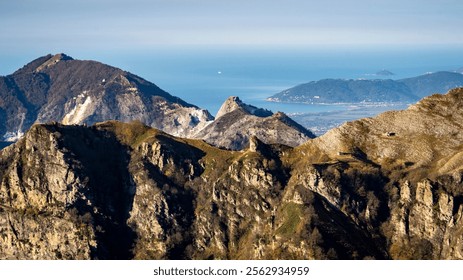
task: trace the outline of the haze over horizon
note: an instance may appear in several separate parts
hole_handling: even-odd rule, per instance
[[[215,49],[250,49],[263,50],[313,49],[324,50],[345,48],[358,49],[407,49],[422,48],[457,49],[463,45],[463,35],[459,30],[463,23],[463,2],[454,0],[434,1],[367,0],[347,1],[338,0],[318,1],[278,0],[269,2],[262,0],[253,1],[173,0],[91,0],[73,1],[51,0],[20,0],[0,2],[0,75],[9,74],[30,60],[48,53],[66,53],[78,59],[107,59],[103,62],[130,68],[130,63],[122,63],[111,58],[121,54],[156,50]]]
[[[135,49],[187,44],[192,45],[284,45],[288,46],[373,45],[463,45],[463,35],[459,30],[463,23],[463,2],[455,0],[423,1],[378,0],[374,1],[361,0],[353,1],[331,0],[321,2],[317,1],[279,0],[269,2],[262,0],[253,1],[173,0],[136,0],[132,1],[118,0],[90,0],[74,1],[44,0],[40,1],[28,0],[4,1],[0,5],[0,51],[23,51],[32,48],[46,50],[79,49]]]

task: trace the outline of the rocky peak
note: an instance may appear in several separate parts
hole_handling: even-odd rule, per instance
[[[228,98],[227,99],[224,103],[223,103],[218,112],[216,115],[216,118],[218,118],[241,107],[242,103],[238,96],[232,96]]]
[[[269,144],[282,144],[294,147],[301,144],[314,137],[312,133],[292,120],[283,113],[279,112],[275,114],[268,110],[259,108],[243,103],[238,97],[232,96],[225,101],[218,113],[215,120],[198,132],[194,137],[205,140],[208,143],[220,147],[233,150],[238,150],[247,149],[250,145],[249,141],[252,136],[258,137],[262,141]]]
[[[235,96],[231,96],[223,103],[216,116],[216,120],[217,119],[228,113],[232,112],[236,110],[240,109],[246,113],[249,114],[261,117],[267,117],[272,115],[271,111],[243,103],[239,97]]]
[[[59,53],[52,56],[42,64],[36,68],[34,72],[39,72],[48,67],[50,67],[56,64],[61,61],[73,60],[73,58],[63,53]]]
[[[287,115],[282,112],[279,111],[273,115],[274,117],[280,119],[287,118]]]

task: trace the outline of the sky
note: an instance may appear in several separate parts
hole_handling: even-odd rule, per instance
[[[432,44],[463,45],[463,33],[460,29],[463,24],[463,0],[359,0],[355,1],[335,0],[312,1],[304,0],[127,0],[14,0],[0,0],[0,48],[1,52],[26,50],[30,48],[79,48],[102,49],[112,48],[130,49],[177,45],[302,45],[316,46],[337,45],[373,45]]]
[[[463,47],[463,16],[463,0],[325,0],[321,1],[303,0],[79,0],[0,0],[0,74],[13,69],[13,58],[24,57],[24,62],[43,54],[63,52],[73,55],[86,53],[125,52],[143,50],[196,47],[284,48],[298,47],[303,48],[335,48],[348,46],[356,48],[377,48],[423,46]]]

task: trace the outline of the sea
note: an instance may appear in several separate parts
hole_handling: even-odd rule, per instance
[[[150,81],[171,94],[179,97],[189,103],[208,110],[214,116],[224,101],[230,96],[237,96],[246,103],[276,112],[281,111],[293,117],[307,127],[316,130],[316,134],[323,134],[326,130],[343,122],[362,117],[369,117],[388,110],[398,110],[406,108],[409,104],[377,104],[373,107],[360,104],[342,104],[326,105],[277,103],[266,101],[267,98],[283,90],[302,83],[328,78],[355,79],[398,79],[421,75],[429,72],[444,71],[454,71],[463,67],[463,48],[439,46],[415,47],[411,46],[393,47],[382,46],[370,47],[349,47],[343,46],[322,48],[300,47],[253,47],[229,46],[225,47],[177,46],[177,47],[136,50],[97,51],[85,50],[58,50],[78,59],[96,60],[129,71]],[[27,55],[0,55],[0,75],[6,75],[29,61],[47,53],[35,54],[31,53]],[[378,76],[374,74],[382,70],[393,72],[393,76]],[[322,122],[316,129],[317,119]],[[15,57],[18,65],[14,66]]]

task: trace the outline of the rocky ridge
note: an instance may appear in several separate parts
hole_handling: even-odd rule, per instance
[[[461,126],[463,89],[455,89],[444,95],[433,95],[403,111],[385,113],[377,117],[350,122],[296,148],[265,144],[256,137],[250,137],[248,150],[239,151],[220,150],[201,141],[177,138],[138,123],[105,122],[89,127],[55,124],[35,125],[19,142],[0,151],[0,256],[5,259],[108,259],[112,258],[163,259],[462,259],[463,255],[462,229],[463,199],[462,131]]]
[[[4,141],[17,141],[33,123],[45,123],[51,121],[57,121],[66,124],[82,124],[91,125],[99,121],[116,120],[126,122],[134,120],[138,120],[176,136],[190,137],[213,119],[207,111],[203,110],[167,93],[153,84],[131,73],[94,61],[75,60],[64,54],[56,54],[38,58],[12,74],[4,77],[0,77],[0,133]]]
[[[64,54],[44,56],[33,61],[11,75],[0,78],[0,134],[5,142],[16,142],[32,124],[56,121],[65,124],[93,125],[98,122],[113,120],[128,122],[136,120],[175,136],[203,139],[212,144],[231,149],[241,149],[247,146],[249,137],[254,134],[264,141],[270,143],[283,143],[293,146],[301,144],[311,137],[311,133],[280,113],[272,117],[272,112],[245,104],[236,97],[229,98],[223,105],[216,118],[217,122],[208,112],[171,95],[149,82],[137,76],[119,69],[94,61],[86,61],[76,60]],[[0,142],[0,147],[9,144]],[[228,116],[223,115],[234,112]]]
[[[312,133],[281,112],[273,113],[271,111],[255,107],[244,103],[237,97],[232,96],[227,99],[221,107],[216,116],[216,119],[197,133],[193,138],[203,139],[208,143],[218,147],[235,150],[242,150],[249,146],[249,139],[254,135],[266,143],[273,144],[282,144],[294,147],[299,145],[315,137]]]

